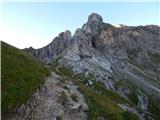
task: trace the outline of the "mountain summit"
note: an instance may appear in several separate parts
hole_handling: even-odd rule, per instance
[[[71,36],[71,32],[67,30],[67,31],[60,33],[58,37],[54,38],[52,42],[43,48],[37,49],[30,48],[25,50],[46,64],[52,64],[57,63],[55,67],[62,66],[73,71],[74,74],[78,75],[82,74],[87,77],[92,76],[107,89],[119,94],[121,96],[134,103],[133,108],[125,104],[120,105],[122,109],[127,109],[127,110],[136,114],[142,119],[153,119],[151,118],[160,119],[156,111],[160,111],[160,106],[156,101],[160,100],[160,27],[155,25],[137,26],[138,27],[130,26],[126,26],[116,27],[110,24],[103,22],[103,18],[99,15],[95,13],[93,13],[88,17],[88,21],[81,27],[83,28],[78,28],[73,36]],[[154,111],[153,106],[156,107]]]

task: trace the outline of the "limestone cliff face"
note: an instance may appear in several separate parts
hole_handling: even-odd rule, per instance
[[[27,49],[28,48],[24,49],[24,50],[30,53],[34,56],[39,59],[43,62],[47,64],[52,62],[53,59],[61,54],[64,50],[65,49],[69,47],[70,46],[71,38],[71,32],[69,30],[65,30],[67,31],[60,33],[58,37],[54,38],[54,39],[51,43],[44,47],[39,49],[35,49],[31,47]]]
[[[81,27],[83,28],[78,28],[72,37],[69,31],[62,33],[57,37],[48,45],[40,49],[36,49],[30,48],[25,50],[29,52],[34,56],[38,58],[45,63],[52,63],[52,61],[58,57],[62,57],[60,58],[59,63],[67,67],[72,68],[75,73],[82,73],[86,75],[91,74],[96,77],[97,81],[103,83],[107,88],[112,90],[124,96],[128,96],[126,95],[133,91],[135,92],[138,91],[137,95],[139,99],[139,106],[143,109],[147,110],[148,100],[148,95],[150,96],[156,97],[156,99],[160,99],[160,27],[155,25],[139,26],[135,27],[131,26],[127,26],[121,25],[119,28],[107,23],[104,23],[102,17],[96,13],[92,13],[88,18],[88,21]],[[137,90],[131,89],[128,85],[130,82],[137,87]],[[117,86],[118,83],[125,83],[120,85]],[[143,89],[143,92],[140,90]]]

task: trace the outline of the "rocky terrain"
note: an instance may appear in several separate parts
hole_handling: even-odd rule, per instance
[[[156,120],[160,119],[159,115],[160,111],[160,106],[159,102],[160,98],[160,27],[155,25],[137,26],[137,27],[121,25],[118,28],[112,25],[104,22],[102,17],[96,13],[92,13],[88,18],[88,21],[82,27],[76,30],[73,36],[72,36],[70,31],[68,30],[59,34],[51,43],[44,47],[39,49],[30,48],[24,49],[27,52],[31,53],[34,57],[39,59],[45,64],[51,65],[54,69],[55,72],[63,77],[72,78],[74,82],[80,87],[81,94],[77,91],[78,96],[84,95],[86,99],[82,103],[91,103],[94,101],[89,102],[91,97],[87,98],[86,96],[90,96],[86,90],[94,90],[91,92],[98,92],[97,96],[91,98],[94,99],[98,96],[103,99],[103,97],[98,95],[100,94],[107,90],[111,91],[115,94],[120,96],[118,97],[122,98],[130,102],[119,102],[111,98],[111,100],[115,101],[117,108],[113,113],[118,113],[122,110],[123,111],[128,111],[138,116],[139,119],[150,120],[154,119]],[[58,107],[58,103],[46,99],[50,99],[51,98],[45,97],[43,102],[41,107],[52,110],[56,108],[55,103]],[[107,115],[108,105],[102,112],[107,111],[103,115],[99,114],[101,112],[94,110],[97,112],[97,115],[91,114],[90,118],[99,119],[109,119],[111,114]],[[65,108],[64,107],[61,114],[64,114],[64,120],[72,119],[72,115],[64,113]],[[79,114],[75,113],[74,115],[80,116],[76,119],[86,119],[86,113]],[[36,114],[47,120],[47,116],[40,114],[44,112],[39,110]],[[52,107],[49,108],[44,106],[44,100],[48,105],[49,101]],[[76,81],[83,81],[83,78],[89,78],[84,80],[85,86]],[[100,85],[103,89],[97,91],[96,85]],[[53,112],[57,114],[55,115],[60,115],[58,109]],[[92,113],[92,107],[93,106],[89,105],[90,113]],[[104,100],[104,104],[106,104],[108,99],[104,98],[102,101]],[[58,91],[60,88],[55,87],[53,91]],[[70,74],[65,74],[68,69]],[[120,115],[121,119],[124,119],[123,115]],[[76,77],[82,75],[81,79]],[[119,116],[115,119],[120,119]],[[94,100],[98,103],[100,102]],[[66,94],[70,93],[65,92]],[[75,85],[71,85],[72,87]]]
[[[11,120],[55,120],[59,119],[72,120],[85,120],[87,119],[87,115],[86,112],[88,109],[88,107],[84,100],[84,98],[82,94],[77,90],[77,86],[72,84],[74,83],[71,81],[64,81],[64,78],[61,77],[52,72],[50,77],[46,78],[45,83],[35,92],[27,103],[23,104],[18,108],[16,108],[13,114],[6,119]]]

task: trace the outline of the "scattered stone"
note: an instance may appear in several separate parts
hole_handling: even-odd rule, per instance
[[[88,80],[88,85],[91,86],[93,85],[93,82],[90,80]]]

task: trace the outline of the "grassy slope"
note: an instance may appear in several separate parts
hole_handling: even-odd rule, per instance
[[[1,90],[2,88],[1,100],[2,106],[1,104],[2,110],[2,114],[7,112],[11,110],[16,106],[18,106],[21,104],[26,102],[27,100],[32,94],[40,85],[43,81],[45,76],[48,75],[49,75],[49,71],[38,61],[33,58],[29,55],[23,51],[22,51],[3,42],[1,42],[1,71],[2,69],[1,78]]]

